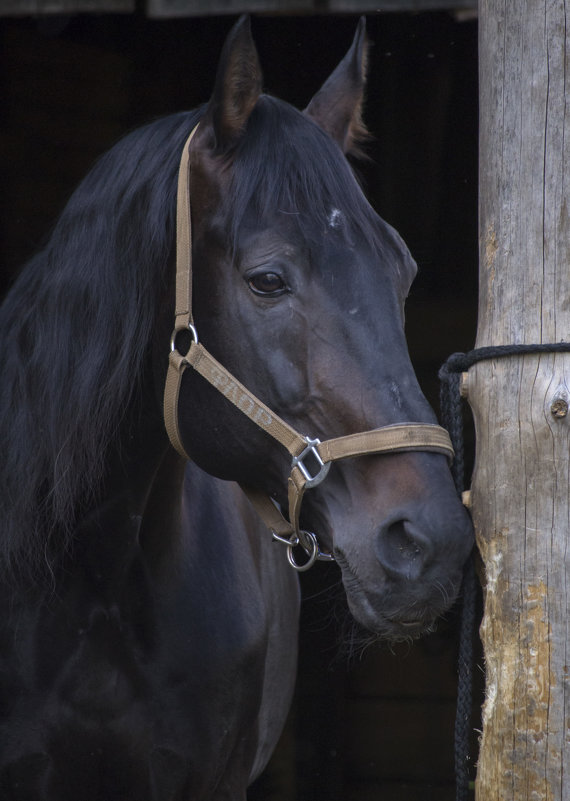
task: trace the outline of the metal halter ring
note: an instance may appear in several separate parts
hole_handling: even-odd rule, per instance
[[[287,546],[287,557],[290,564],[296,571],[301,572],[309,570],[317,560],[324,561],[335,561],[332,555],[320,550],[316,535],[312,532],[301,530],[299,538],[293,533],[290,538],[281,537],[272,530],[272,535],[274,540]],[[309,555],[307,561],[303,563],[298,563],[295,558],[293,549],[299,546]]]
[[[186,327],[182,328],[175,328],[171,336],[170,343],[171,352],[177,351],[176,342],[177,335],[181,332],[188,330],[192,338],[192,342],[195,344],[198,344],[198,335],[196,327],[192,323],[188,323]]]

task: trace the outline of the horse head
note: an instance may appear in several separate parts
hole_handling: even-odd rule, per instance
[[[364,134],[361,113],[365,84],[366,36],[362,20],[350,50],[303,112],[262,92],[262,75],[247,19],[241,19],[233,29],[224,47],[212,96],[204,111],[190,147],[194,320],[202,342],[219,362],[297,432],[324,440],[400,423],[435,424],[435,417],[420,390],[409,359],[404,332],[404,302],[417,267],[401,238],[368,204],[346,159]],[[461,583],[463,565],[472,547],[472,528],[467,514],[456,495],[445,454],[413,451],[361,456],[333,463],[326,480],[306,493],[301,512],[301,528],[316,532],[320,542],[340,564],[350,609],[357,620],[370,630],[394,638],[419,634],[454,601]],[[208,472],[267,493],[281,508],[286,508],[290,457],[281,447],[196,372],[185,371],[178,404],[180,435],[187,453]]]

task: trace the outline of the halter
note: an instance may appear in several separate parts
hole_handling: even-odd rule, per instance
[[[305,491],[318,485],[327,477],[332,461],[364,455],[413,451],[429,451],[443,453],[451,460],[454,453],[448,433],[438,425],[414,423],[395,424],[324,441],[301,435],[254,395],[217,361],[199,341],[192,313],[192,255],[190,189],[190,143],[196,131],[196,125],[184,145],[179,169],[177,199],[176,288],[175,326],[172,336],[164,398],[164,420],[170,441],[180,455],[189,460],[181,439],[178,421],[178,400],[183,372],[190,366],[194,369],[260,428],[269,434],[288,451],[292,459],[288,487],[289,520],[285,518],[278,507],[268,495],[244,485],[240,485],[276,540],[286,545],[290,564],[298,571],[308,570],[317,560],[334,560],[332,554],[321,551],[315,534],[302,530],[299,523],[301,504]],[[188,351],[184,356],[177,350],[177,338],[181,331],[190,332],[192,342]],[[296,561],[293,551],[299,544],[305,551],[309,559],[301,564]]]

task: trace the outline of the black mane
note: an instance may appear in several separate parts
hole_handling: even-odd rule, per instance
[[[166,118],[133,132],[102,157],[71,197],[45,248],[27,264],[0,309],[0,441],[3,445],[0,466],[0,571],[8,576],[21,571],[32,574],[47,557],[47,541],[56,534],[58,544],[70,535],[79,504],[85,503],[100,481],[108,446],[130,399],[157,314],[157,302],[174,241],[176,177],[182,145],[198,115],[187,113]]]

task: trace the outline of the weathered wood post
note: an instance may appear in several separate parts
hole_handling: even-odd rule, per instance
[[[570,801],[570,412],[570,354],[543,354],[483,361],[470,370],[469,397],[476,421],[477,452],[472,491],[473,515],[486,573],[485,615],[482,630],[487,673],[486,700],[476,796],[479,801]],[[570,8],[564,0],[480,0],[480,292],[477,346],[570,342],[570,65]]]

